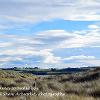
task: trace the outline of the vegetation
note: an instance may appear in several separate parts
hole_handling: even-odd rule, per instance
[[[56,75],[52,74],[50,75],[38,76],[28,73],[25,72],[25,73],[19,71],[7,70],[0,70],[0,87],[7,87],[11,88],[16,87],[31,87],[27,90],[4,90],[0,89],[0,93],[14,93],[14,95],[5,96],[2,96],[1,94],[0,98],[3,100],[100,100],[100,68],[98,67],[99,68],[94,68],[84,71],[75,73],[61,74]],[[66,95],[60,96],[62,95],[58,96],[54,95],[55,96],[47,95],[38,95],[42,92],[43,93],[62,93]],[[28,96],[23,95],[17,96],[15,94],[18,93],[34,93],[36,94],[32,96],[26,95]],[[31,89],[37,86],[38,90]],[[54,71],[55,71],[55,69],[51,69]],[[38,70],[40,70],[39,68]]]

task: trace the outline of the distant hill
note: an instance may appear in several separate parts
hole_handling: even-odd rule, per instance
[[[37,67],[31,68],[16,68],[18,67],[10,68],[2,68],[2,70],[10,70],[17,71],[21,73],[30,73],[36,75],[55,75],[64,74],[73,73],[86,71],[94,69],[98,69],[97,68],[99,69],[100,67],[99,66],[97,67],[87,67],[73,68],[66,68],[58,69],[54,68],[48,69],[41,69]]]

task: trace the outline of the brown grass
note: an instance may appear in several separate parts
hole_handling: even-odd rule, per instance
[[[32,96],[0,96],[1,100],[100,100],[100,69],[98,70],[94,69],[96,70],[91,70],[87,72],[75,73],[74,74],[62,75],[47,76],[43,77],[37,77],[30,74],[22,74],[17,72],[9,71],[1,71],[0,74],[0,87],[24,87],[22,86],[30,87],[34,87],[34,82],[36,83],[36,87],[40,90],[34,91],[36,90],[28,90],[26,91],[22,90],[6,91],[0,90],[1,94],[3,92],[11,93],[9,92],[17,93],[15,92],[22,93],[27,93],[31,92],[32,93],[36,93],[36,95]],[[50,95],[40,96],[39,93],[41,92],[46,93],[44,92],[56,93],[61,92],[65,94],[65,96],[48,96]]]

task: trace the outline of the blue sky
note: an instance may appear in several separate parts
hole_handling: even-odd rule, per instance
[[[66,67],[73,67],[94,66],[99,66],[100,64],[100,13],[99,8],[100,10],[100,1],[98,0],[8,0],[0,0],[0,67],[27,66],[38,66],[42,68],[55,67],[59,68]]]

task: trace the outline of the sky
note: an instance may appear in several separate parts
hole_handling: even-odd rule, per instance
[[[0,0],[0,67],[33,67],[37,66],[41,68],[49,68],[54,67],[58,68],[77,67],[95,66],[99,66],[100,64],[100,0]]]

